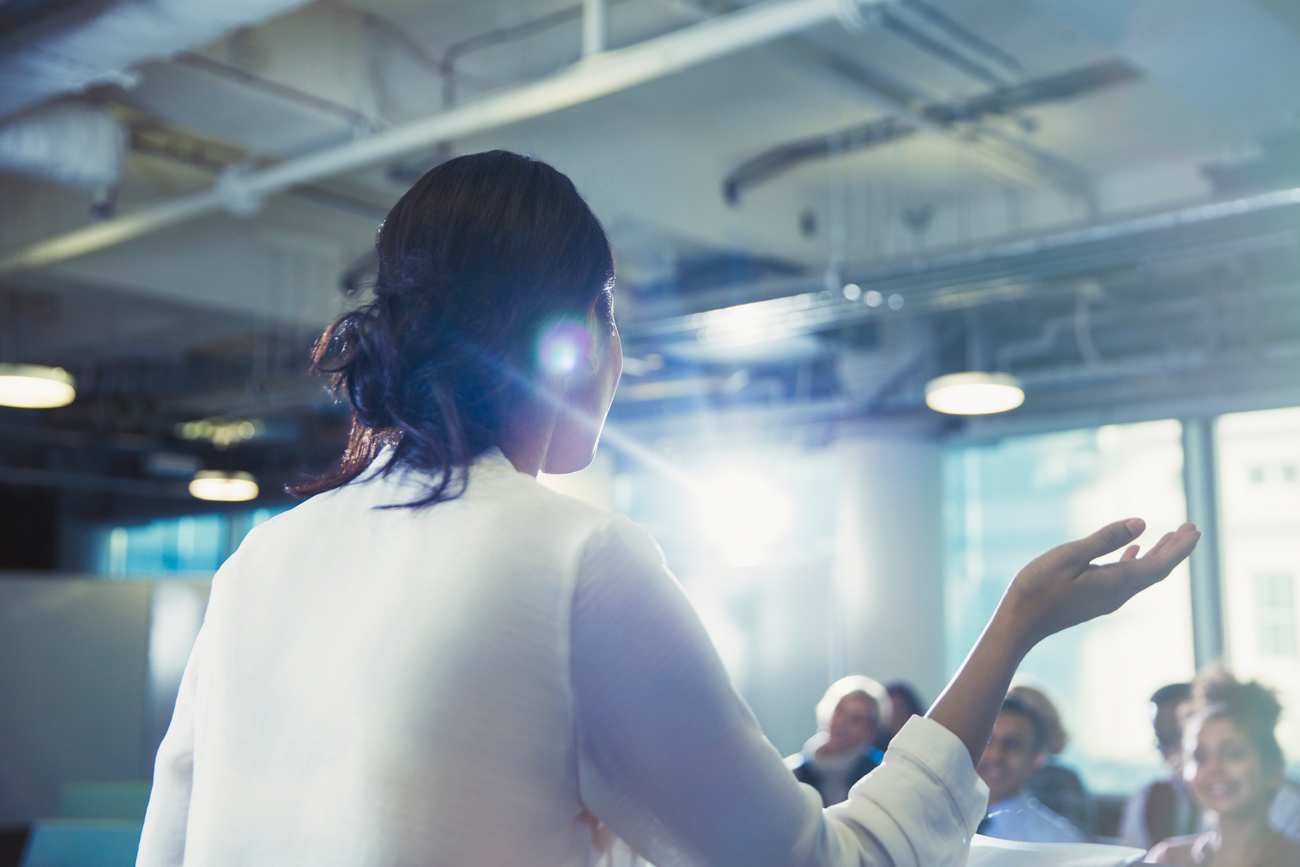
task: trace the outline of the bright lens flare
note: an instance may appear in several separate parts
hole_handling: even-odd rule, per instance
[[[1015,377],[1002,373],[970,371],[935,378],[926,384],[926,403],[933,410],[944,413],[966,415],[989,414],[1008,411],[1019,407],[1024,401],[1024,391]]]
[[[537,354],[539,365],[542,371],[555,376],[564,376],[574,372],[592,350],[592,336],[585,322],[568,319],[559,319],[551,322],[544,326],[539,337]]]
[[[712,540],[723,548],[730,563],[741,567],[759,564],[764,556],[788,537],[794,522],[794,510],[791,502],[765,478],[760,470],[725,470],[710,478],[701,493],[699,504],[701,526]]]

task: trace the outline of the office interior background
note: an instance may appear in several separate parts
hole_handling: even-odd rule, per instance
[[[1145,705],[1150,692],[1216,659],[1279,690],[1287,710],[1279,733],[1294,772],[1300,759],[1300,670],[1296,606],[1300,540],[1300,6],[1288,0],[504,0],[154,0],[5,0],[0,3],[0,365],[76,391],[66,406],[0,409],[0,826],[17,827],[57,814],[70,785],[147,780],[214,572],[253,526],[294,505],[283,487],[331,465],[347,429],[347,411],[307,369],[308,348],[327,321],[366,298],[375,229],[398,196],[427,169],[453,155],[503,147],[547,161],[570,176],[610,233],[618,268],[616,308],[628,361],[599,455],[588,471],[543,482],[628,515],[656,535],[738,685],[780,751],[795,752],[814,728],[813,705],[831,679],[853,672],[909,681],[930,701],[957,667],[1016,570],[1040,551],[1122,517],[1142,515],[1155,533],[1193,519],[1207,532],[1191,561],[1118,614],[1045,641],[1022,671],[1058,701],[1073,739],[1064,756],[1094,792],[1123,795],[1160,774]],[[942,413],[926,404],[938,376],[983,372],[1023,390],[1020,407],[983,416]],[[257,494],[239,502],[200,500],[190,491],[197,473]]]

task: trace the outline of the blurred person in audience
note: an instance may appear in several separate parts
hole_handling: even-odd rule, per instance
[[[1018,683],[1009,691],[1008,696],[1016,699],[1034,710],[1043,726],[1043,746],[1046,756],[1042,765],[1032,774],[1027,783],[1029,794],[1045,807],[1064,818],[1090,839],[1094,832],[1094,803],[1077,772],[1058,762],[1057,757],[1066,747],[1069,737],[1055,705],[1043,691],[1024,683]]]
[[[1166,776],[1144,787],[1126,802],[1119,831],[1120,841],[1126,845],[1147,849],[1163,839],[1189,834],[1200,829],[1200,810],[1183,779],[1182,730],[1182,715],[1191,698],[1191,683],[1175,683],[1162,686],[1151,695],[1149,709],[1157,746],[1166,764]]]
[[[890,699],[891,711],[889,717],[880,728],[873,742],[874,746],[882,752],[886,750],[893,737],[911,717],[925,715],[926,706],[914,688],[907,682],[899,680],[887,683],[885,687]]]
[[[591,461],[622,370],[621,344],[612,311],[613,259],[604,229],[566,176],[538,160],[497,150],[452,158],[433,168],[399,199],[377,232],[378,270],[368,302],[336,319],[315,347],[314,368],[330,375],[351,410],[350,436],[334,470],[294,489],[310,499],[254,529],[219,571],[156,763],[137,867],[220,865],[580,867],[647,860],[660,865],[775,867],[961,863],[987,802],[975,769],[1017,665],[1045,637],[1113,610],[1172,571],[1200,539],[1190,523],[1164,536],[1139,557],[1140,519],[1121,520],[1039,556],[1017,573],[965,663],[925,718],[914,718],[898,733],[883,764],[851,787],[847,802],[824,810],[817,791],[796,781],[736,690],[698,617],[650,536],[625,518],[552,492],[537,482],[538,472],[577,472]],[[1117,562],[1092,562],[1122,549]]]
[[[1183,775],[1196,801],[1210,817],[1211,827],[1202,833],[1173,837],[1156,844],[1147,855],[1150,862],[1195,867],[1202,864],[1217,867],[1300,867],[1300,842],[1289,839],[1270,826],[1270,811],[1284,779],[1284,759],[1275,731],[1282,708],[1273,691],[1256,682],[1241,683],[1217,664],[1197,675],[1183,733]]]
[[[889,718],[892,704],[886,689],[877,681],[861,675],[850,675],[832,683],[816,706],[818,732],[806,742],[802,751],[786,758],[785,762],[798,780],[817,789],[826,807],[846,800],[851,786],[880,764],[884,754],[872,744],[883,720]]]
[[[986,836],[1029,843],[1085,843],[1085,835],[1067,820],[1039,803],[1030,793],[1027,785],[1032,774],[1042,766],[1047,757],[1046,743],[1047,729],[1037,711],[1030,704],[1008,695],[994,724],[991,738],[977,765],[977,772],[989,788],[989,805],[986,817],[977,830]]]

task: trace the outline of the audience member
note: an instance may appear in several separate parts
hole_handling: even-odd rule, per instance
[[[985,820],[979,825],[979,833],[1003,839],[1035,843],[1058,842],[1084,842],[1084,835],[1067,820],[1044,806],[1031,796],[1027,788],[1028,779],[1046,760],[1045,727],[1037,712],[1028,704],[1016,698],[1007,697],[994,724],[992,736],[977,766],[977,772],[989,788],[989,807]]]
[[[1066,747],[1069,737],[1055,705],[1044,692],[1024,684],[1017,684],[1007,694],[1027,705],[1037,713],[1043,726],[1044,748],[1047,756],[1042,766],[1032,774],[1027,785],[1030,794],[1044,806],[1066,819],[1089,838],[1094,834],[1095,814],[1093,801],[1077,772],[1058,762],[1057,757]]]
[[[1282,709],[1274,693],[1257,682],[1240,683],[1219,665],[1202,672],[1194,682],[1191,715],[1183,729],[1184,778],[1200,807],[1213,815],[1209,831],[1166,839],[1154,846],[1147,857],[1151,863],[1191,866],[1211,864],[1215,867],[1300,867],[1300,844],[1271,829],[1268,816],[1283,780],[1284,758],[1274,732]]]
[[[853,784],[879,765],[884,754],[871,744],[883,720],[890,717],[891,703],[887,690],[877,681],[861,675],[852,675],[833,682],[816,706],[818,732],[807,741],[802,752],[788,757],[785,762],[798,780],[816,788],[821,795],[824,805],[828,806],[845,801]]]
[[[893,681],[885,685],[891,704],[891,714],[876,736],[874,746],[882,752],[887,748],[893,737],[911,717],[924,715],[927,708],[913,687],[905,681]]]
[[[1181,715],[1191,698],[1191,684],[1175,683],[1161,687],[1151,696],[1149,710],[1156,737],[1156,744],[1166,764],[1166,776],[1146,786],[1127,801],[1121,821],[1119,836],[1125,845],[1148,849],[1163,839],[1189,834],[1199,829],[1199,809],[1182,777],[1182,730]]]

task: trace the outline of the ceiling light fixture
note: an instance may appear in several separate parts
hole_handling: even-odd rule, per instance
[[[26,364],[0,364],[0,405],[21,408],[53,408],[67,405],[73,401],[76,393],[72,376],[61,368]]]
[[[189,485],[189,493],[197,499],[222,502],[240,502],[255,499],[260,492],[255,477],[250,473],[239,471],[201,470],[196,472]]]
[[[936,377],[926,384],[926,404],[935,411],[951,414],[964,415],[990,414],[1008,411],[1019,407],[1024,401],[1024,392],[1018,379],[1006,373],[976,371],[969,371]]]

